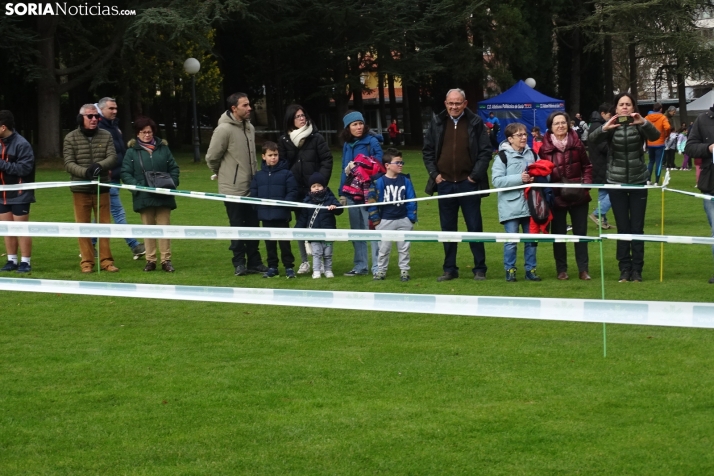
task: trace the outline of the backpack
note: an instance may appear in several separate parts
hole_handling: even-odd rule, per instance
[[[498,154],[503,164],[507,167],[507,156],[504,151],[499,151]],[[539,160],[538,156],[532,148],[528,150],[530,150],[534,157],[534,162]]]
[[[551,211],[551,207],[545,195],[545,189],[532,187],[529,191],[527,198],[528,209],[532,219],[534,222],[541,225],[547,223],[550,217]]]

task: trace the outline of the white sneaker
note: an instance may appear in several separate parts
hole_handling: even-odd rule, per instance
[[[306,261],[307,262],[302,262],[298,269],[297,274],[305,274],[310,272],[311,267],[310,263]]]
[[[320,279],[321,277],[321,273],[318,271],[313,271],[312,276],[313,279]]]
[[[332,270],[326,270],[324,273],[325,277],[328,278],[334,278],[334,272],[333,274]]]

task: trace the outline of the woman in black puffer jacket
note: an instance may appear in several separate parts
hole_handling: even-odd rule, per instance
[[[287,108],[284,120],[284,128],[285,132],[278,141],[280,160],[285,160],[298,183],[299,189],[299,196],[297,201],[302,201],[309,193],[309,178],[314,172],[319,172],[329,184],[333,163],[333,156],[326,141],[313,124],[310,118],[301,106],[294,103]],[[305,248],[304,242],[298,240],[298,246],[302,262],[298,269],[298,274],[304,274],[310,272],[310,266]]]
[[[609,147],[606,177],[607,183],[629,185],[645,185],[648,178],[647,165],[644,159],[644,145],[647,140],[656,140],[659,136],[659,131],[636,111],[634,98],[628,93],[621,93],[615,97],[616,113],[604,124],[590,133],[588,140],[594,143],[608,141]],[[648,189],[608,190],[618,231],[623,234],[644,234],[644,223],[647,201]],[[634,281],[641,282],[644,259],[644,242],[619,240],[617,244],[617,256],[620,272],[619,282]]]

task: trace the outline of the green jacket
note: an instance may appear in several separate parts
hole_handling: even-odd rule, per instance
[[[249,121],[237,121],[227,110],[219,119],[218,126],[214,131],[206,155],[207,166],[217,175],[218,193],[241,196],[249,196],[251,182],[257,171],[255,136],[255,129]]]
[[[644,157],[644,145],[646,140],[655,140],[660,136],[660,132],[647,120],[643,126],[623,126],[604,132],[601,126],[591,132],[588,137],[588,142],[594,144],[605,141],[609,144],[606,179],[607,183],[624,184],[645,184],[648,178],[647,167]]]
[[[65,169],[71,176],[71,181],[84,181],[89,180],[85,175],[88,167],[93,163],[99,163],[102,167],[99,180],[103,183],[108,183],[108,173],[117,164],[117,157],[111,134],[104,130],[98,129],[96,135],[90,139],[83,134],[78,127],[66,135],[64,139],[63,150],[64,163]],[[69,187],[73,193],[97,193],[96,186],[89,185]],[[109,188],[101,186],[101,193],[107,193]]]
[[[156,137],[156,148],[151,154],[139,145],[135,139],[129,140],[127,151],[124,157],[121,174],[123,184],[147,186],[144,171],[166,172],[170,174],[176,186],[179,186],[179,168],[173,157],[166,141]],[[176,202],[174,196],[140,191],[132,191],[133,199],[133,208],[136,213],[148,207],[166,207],[172,210],[176,208]],[[142,169],[141,160],[144,168]]]

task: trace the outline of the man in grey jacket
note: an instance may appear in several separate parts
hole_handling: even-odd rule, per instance
[[[255,140],[255,129],[249,120],[252,109],[247,95],[243,93],[235,93],[227,98],[229,108],[218,121],[218,127],[214,130],[206,156],[207,165],[217,177],[219,193],[228,195],[249,196],[251,180],[257,171]],[[236,277],[252,273],[263,273],[267,271],[267,267],[263,265],[258,246],[258,240],[232,240],[229,249],[233,251],[233,263]],[[230,225],[237,227],[258,227],[259,223],[256,212],[250,204],[224,202]]]

